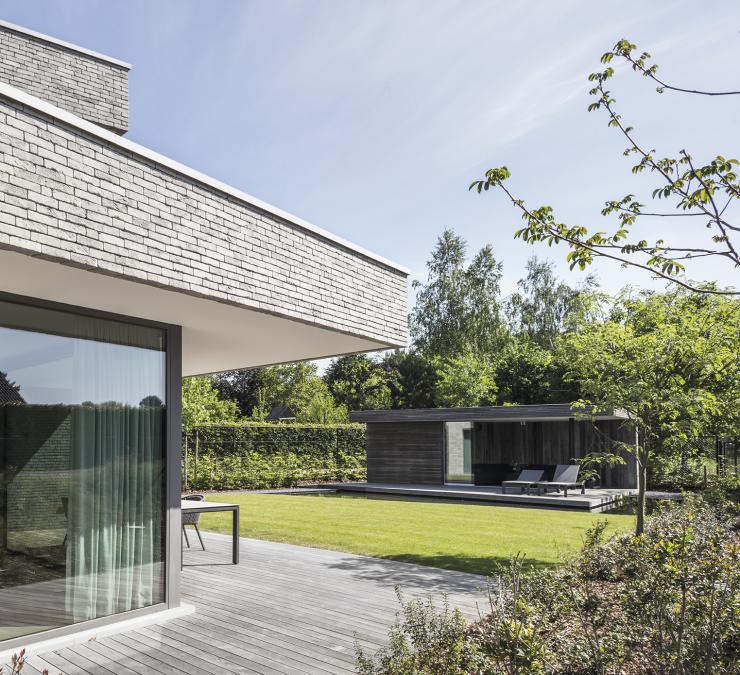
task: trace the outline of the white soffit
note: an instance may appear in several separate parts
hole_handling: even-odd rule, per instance
[[[97,273],[5,250],[0,250],[0,290],[10,293],[182,326],[184,376],[348,354],[390,348],[386,344],[278,316]]]

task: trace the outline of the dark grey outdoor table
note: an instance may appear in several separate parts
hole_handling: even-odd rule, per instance
[[[239,516],[240,508],[239,504],[201,501],[181,500],[181,512],[198,513],[225,512],[231,511],[233,516],[232,527],[232,561],[234,565],[239,565]]]

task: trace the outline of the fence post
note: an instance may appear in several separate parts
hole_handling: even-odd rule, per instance
[[[721,437],[718,434],[715,439],[715,450],[716,466],[717,476],[724,476],[723,458],[723,445]]]
[[[196,426],[195,431],[195,449],[194,472],[194,476],[193,480],[197,488],[198,471],[199,449],[199,430]]]
[[[188,434],[186,431],[183,435],[184,459],[183,489],[186,491],[188,490]]]

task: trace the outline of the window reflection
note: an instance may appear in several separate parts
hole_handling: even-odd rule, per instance
[[[472,460],[472,431],[473,424],[469,422],[446,422],[445,427],[445,461],[446,483],[473,483]]]
[[[156,329],[0,301],[0,640],[6,639],[163,602],[163,427],[165,416],[165,356],[163,331]]]

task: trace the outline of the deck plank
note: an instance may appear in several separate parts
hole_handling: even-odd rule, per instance
[[[443,593],[471,619],[487,603],[484,577],[332,551],[242,538],[240,542],[241,565],[229,565],[230,537],[204,533],[207,550],[185,550],[182,585],[183,599],[197,608],[193,615],[116,634],[33,657],[35,664],[66,675],[216,675],[232,673],[293,675],[300,673],[335,675],[354,672],[356,639],[365,648],[374,649],[386,642],[388,628],[399,609],[394,587],[399,584],[406,598],[431,595],[440,600]]]

